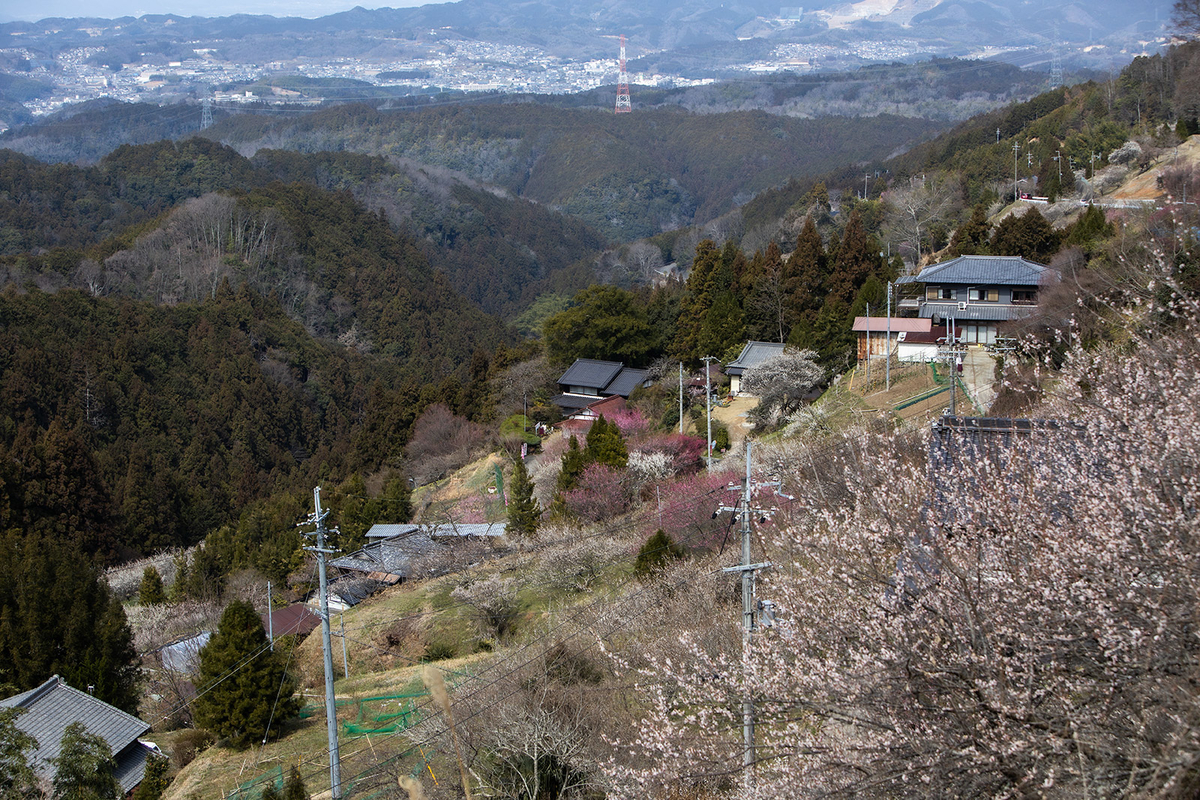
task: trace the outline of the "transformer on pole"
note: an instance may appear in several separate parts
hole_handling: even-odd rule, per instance
[[[615,109],[615,113],[628,113],[632,111],[626,64],[625,34],[622,34],[620,38],[619,73]]]

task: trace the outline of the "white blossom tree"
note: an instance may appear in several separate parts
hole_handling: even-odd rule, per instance
[[[817,355],[816,351],[785,348],[780,354],[746,370],[742,383],[744,391],[757,396],[760,401],[754,412],[756,421],[769,422],[781,417],[785,417],[799,409],[808,395],[825,381],[825,371],[816,361]]]
[[[930,433],[852,438],[819,452],[796,447],[792,460],[806,475],[794,488],[796,515],[762,540],[765,558],[777,566],[762,575],[758,593],[777,602],[778,623],[753,635],[745,651],[712,651],[686,630],[680,637],[687,661],[652,659],[635,672],[649,711],[627,743],[638,756],[609,769],[615,797],[667,796],[683,787],[745,797],[1194,797],[1200,789],[1200,641],[1195,634],[1200,604],[1200,316],[1193,310],[1153,331],[1134,330],[1118,349],[1073,352],[1056,379],[1059,394],[1039,411],[1062,422],[1023,436],[977,436],[960,449],[952,491],[933,497],[924,454]],[[753,697],[757,724],[752,775],[741,774],[742,698]]]

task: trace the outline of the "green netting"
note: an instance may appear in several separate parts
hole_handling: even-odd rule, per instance
[[[419,722],[420,716],[415,700],[429,695],[426,691],[416,693],[368,697],[346,702],[356,703],[358,707],[358,714],[354,722],[343,722],[343,731],[352,736],[360,736],[372,734],[386,734],[406,729]]]
[[[241,784],[227,796],[226,800],[260,800],[265,785],[273,784],[277,792],[282,793],[284,781],[282,764],[277,766]]]

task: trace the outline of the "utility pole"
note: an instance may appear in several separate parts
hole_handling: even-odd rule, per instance
[[[866,373],[866,386],[867,390],[864,394],[869,393],[870,389],[871,367],[871,353],[870,330],[870,308],[869,303],[866,306]]]
[[[951,392],[949,410],[949,416],[956,416],[956,398],[959,376],[963,367],[963,357],[965,349],[959,347],[955,333],[956,322],[954,318],[949,318],[948,323],[949,327],[944,345],[939,348],[939,359],[946,363],[950,381],[950,388]]]
[[[343,653],[343,661],[344,677],[349,677],[348,666],[348,657],[345,632],[344,617],[344,613],[339,614],[340,628],[340,635]]]
[[[747,659],[751,634],[754,629],[754,572],[751,568],[751,542],[750,519],[751,485],[751,443],[748,438],[745,445],[746,454],[746,473],[743,481],[742,516],[742,588],[743,610],[743,663]],[[752,770],[754,762],[754,729],[755,725],[753,700],[749,686],[746,686],[743,702],[743,766],[745,770],[744,777],[748,790],[753,788]]]
[[[701,359],[705,364],[706,409],[706,468],[711,468],[712,448],[711,405],[710,370],[710,362],[717,360],[716,357],[706,356]]]
[[[1017,172],[1018,168],[1018,164],[1019,142],[1014,141],[1012,148],[1014,153],[1014,203],[1016,203],[1019,198],[1018,185],[1018,176]]]
[[[679,432],[681,436],[684,432],[683,415],[683,396],[683,365],[681,361],[679,364]]]
[[[885,373],[886,391],[890,391],[890,364],[892,348],[891,331],[891,315],[893,282],[888,280],[887,289],[887,345],[885,349],[886,358],[885,365]]]
[[[328,746],[330,756],[331,798],[338,800],[342,795],[336,712],[331,645],[330,617],[328,606],[328,589],[325,556],[337,552],[325,547],[325,520],[329,512],[321,510],[320,487],[314,489],[314,511],[306,523],[316,525],[313,534],[316,538],[316,546],[304,548],[315,553],[317,558],[319,581],[319,613],[321,618],[323,647]]]
[[[742,552],[742,562],[739,566],[724,568],[724,572],[742,572],[743,620],[743,665],[745,672],[746,684],[743,702],[743,780],[748,795],[752,792],[754,783],[753,768],[755,761],[755,710],[749,683],[749,652],[752,632],[756,631],[755,571],[773,566],[770,562],[751,563],[751,514],[756,510],[751,507],[753,485],[752,478],[751,442],[747,439],[745,445],[746,471],[740,487],[732,484],[729,489],[740,489],[742,495],[739,501],[741,516]],[[772,615],[769,610],[773,605],[764,602],[765,619],[763,625],[771,625]],[[738,511],[737,506],[731,507],[723,506],[717,511]]]
[[[271,651],[274,652],[273,618],[273,609],[271,589],[271,582],[267,581],[267,604],[268,626],[268,632]]]

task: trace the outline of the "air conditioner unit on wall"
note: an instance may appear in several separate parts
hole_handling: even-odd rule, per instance
[[[967,309],[968,303],[966,302],[959,302],[958,305],[958,310],[962,311]]]

